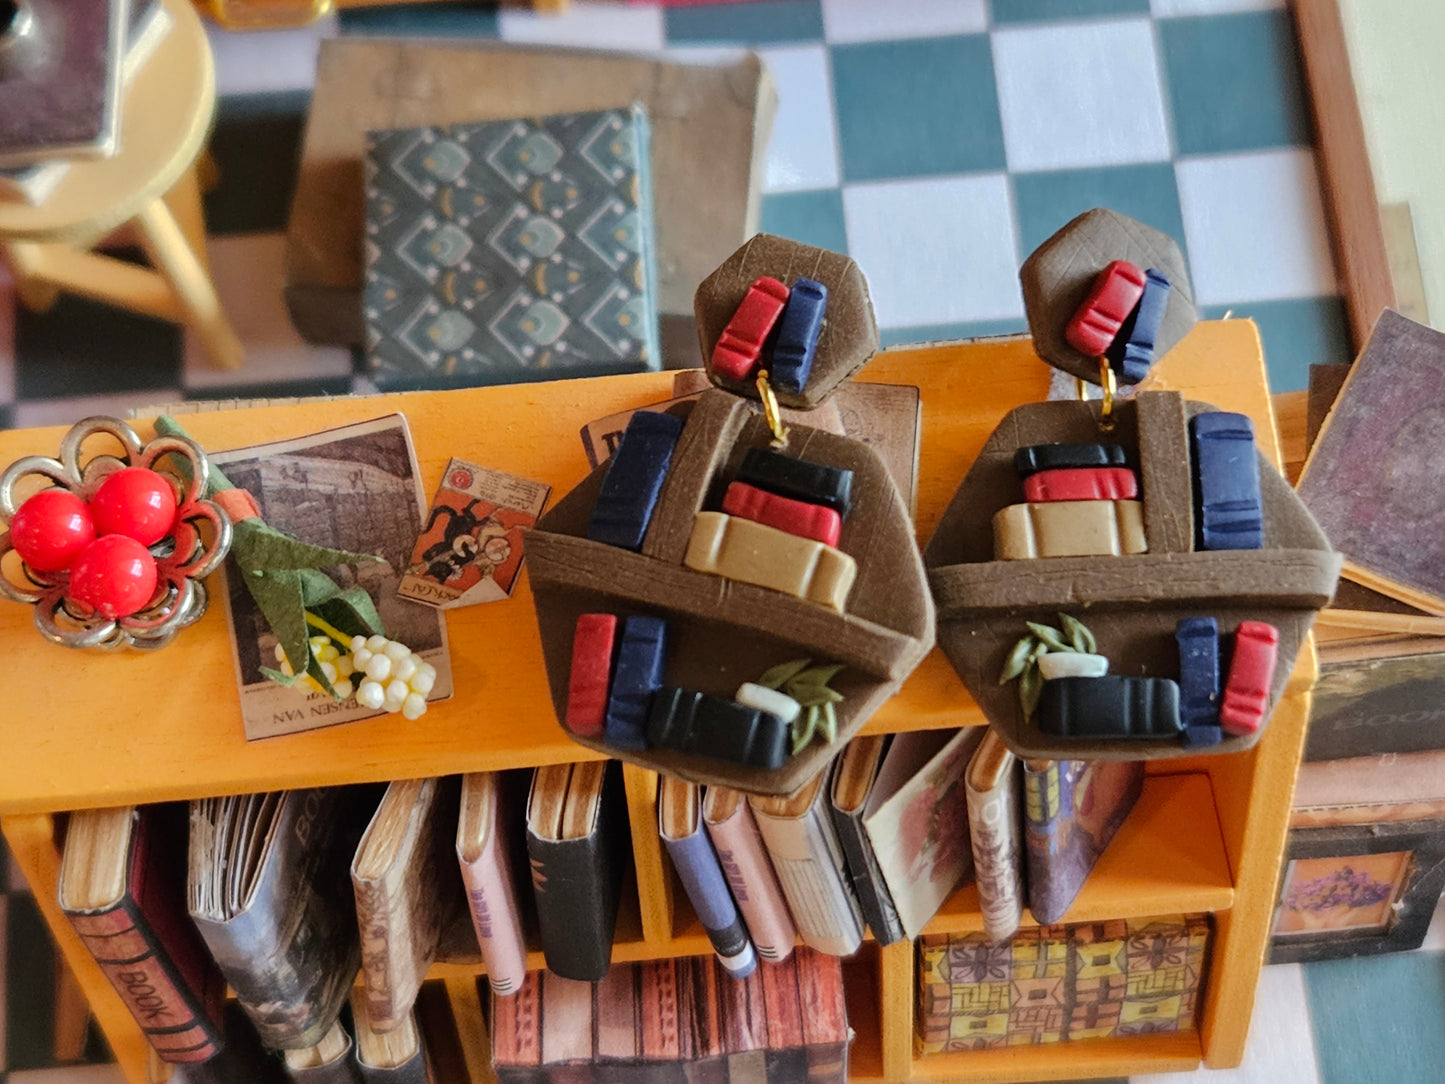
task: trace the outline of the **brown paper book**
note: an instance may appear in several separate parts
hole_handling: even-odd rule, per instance
[[[339,1020],[316,1046],[283,1052],[286,1070],[293,1084],[361,1084],[361,1078],[355,1068],[352,1039]]]
[[[453,849],[459,802],[460,777],[392,782],[363,837],[351,866],[360,933],[367,1022],[378,1031],[391,1031],[408,1018],[426,972],[436,955],[443,929],[460,909],[464,895]]]
[[[1305,763],[1301,765],[1296,784],[1290,821],[1291,828],[1350,825],[1445,818],[1445,750],[1430,750],[1418,752],[1384,754]]]
[[[296,329],[313,341],[360,346],[364,334],[360,297],[364,271],[363,140],[368,129],[461,123],[619,107],[639,102],[647,109],[653,133],[654,201],[658,237],[659,307],[664,326],[664,358],[669,338],[687,349],[688,334],[669,335],[668,323],[691,325],[696,284],[758,229],[763,158],[776,106],[776,91],[757,57],[750,55],[729,63],[692,65],[598,52],[495,44],[441,45],[339,39],[322,43],[288,232],[285,295]],[[677,364],[697,364],[695,354],[679,357]]]

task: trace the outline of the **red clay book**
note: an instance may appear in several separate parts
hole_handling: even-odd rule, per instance
[[[219,1053],[223,1040],[222,1017],[226,984],[186,912],[186,846],[187,812],[184,804],[76,812],[70,817],[59,883],[59,905],[164,1062],[201,1063]]]

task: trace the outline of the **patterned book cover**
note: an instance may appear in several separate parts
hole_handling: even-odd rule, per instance
[[[1144,774],[1142,761],[1053,761],[1025,763],[1024,775],[1028,900],[1034,920],[1045,924],[1056,922],[1064,916],[1093,868],[1134,805],[1141,790]]]
[[[920,1054],[932,1054],[1011,1046],[1193,1030],[1209,936],[1208,916],[1193,914],[1026,928],[1009,941],[991,944],[983,933],[924,936],[919,943],[917,1037]]]
[[[484,379],[498,383],[659,369],[648,121],[640,105],[627,108],[451,126],[390,129],[369,133],[366,157],[366,275],[363,298],[369,364],[377,383]]]

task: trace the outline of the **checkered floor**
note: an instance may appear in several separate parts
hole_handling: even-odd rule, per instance
[[[212,149],[221,178],[206,204],[214,280],[249,353],[238,374],[211,369],[188,336],[167,325],[68,297],[42,316],[16,310],[0,267],[0,425],[58,424],[173,399],[372,391],[348,350],[309,347],[289,327],[280,295],[284,228],[319,39],[337,33],[492,37],[705,58],[742,46],[758,48],[775,76],[782,100],[766,167],[765,229],[853,254],[869,276],[886,343],[1019,331],[1024,325],[1016,272],[1023,257],[1063,222],[1089,206],[1108,205],[1170,233],[1184,246],[1204,314],[1251,316],[1261,326],[1274,390],[1303,389],[1309,363],[1349,360],[1345,321],[1324,220],[1293,28],[1282,0],[782,0],[677,8],[574,0],[562,18],[460,3],[350,11],[303,31],[212,35],[221,101]],[[1269,1083],[1445,1080],[1445,933],[1436,928],[1426,951],[1370,961],[1267,968],[1245,1069],[1199,1079]],[[33,902],[22,893],[0,902],[7,920],[11,994],[1,1018],[8,1080],[115,1080],[113,1070],[55,1066],[48,1008],[54,979]]]

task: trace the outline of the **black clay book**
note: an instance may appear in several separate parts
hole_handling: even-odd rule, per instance
[[[543,952],[548,968],[559,976],[589,982],[599,981],[609,969],[624,866],[630,859],[630,839],[623,798],[620,765],[614,761],[593,761],[570,765],[545,766],[536,770],[528,803],[527,842]]]
[[[343,787],[200,799],[191,804],[188,895],[189,911],[220,968],[268,1047],[285,1050],[315,1046],[330,1032],[358,970],[360,956],[355,901],[347,868],[361,833],[381,794],[376,787]]]

